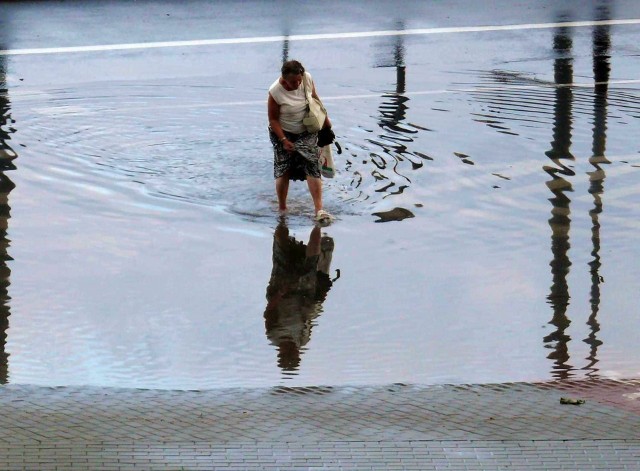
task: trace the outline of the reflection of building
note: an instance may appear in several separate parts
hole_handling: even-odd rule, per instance
[[[6,84],[6,68],[2,57],[0,57],[0,384],[6,383],[8,378],[8,354],[6,350],[6,342],[10,311],[8,290],[10,283],[10,269],[7,265],[7,261],[11,259],[8,253],[9,242],[7,238],[8,220],[10,216],[10,208],[8,204],[8,195],[15,186],[11,180],[5,175],[4,171],[14,168],[12,161],[17,156],[9,144],[13,123],[10,112],[10,104]]]
[[[298,369],[304,349],[310,339],[311,331],[316,319],[322,311],[322,304],[335,279],[331,280],[329,274],[334,242],[331,237],[321,235],[320,228],[316,226],[312,230],[307,245],[290,236],[286,224],[280,223],[274,232],[273,253],[273,267],[266,295],[267,299],[267,306],[264,314],[267,339],[278,349],[278,365],[285,372],[294,372]]]

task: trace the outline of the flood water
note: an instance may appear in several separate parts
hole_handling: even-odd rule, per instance
[[[373,37],[316,43],[309,41],[82,54],[0,56],[1,260],[0,383],[194,389],[236,386],[380,384],[399,382],[427,384],[526,381],[594,377],[627,378],[640,376],[639,312],[640,298],[640,86],[637,70],[639,25],[595,26],[442,35]],[[343,153],[335,154],[338,176],[325,182],[325,206],[337,219],[330,227],[314,227],[310,200],[304,184],[291,187],[288,217],[279,219],[272,180],[272,156],[266,128],[266,90],[276,77],[282,57],[298,58],[306,64],[330,113]]]

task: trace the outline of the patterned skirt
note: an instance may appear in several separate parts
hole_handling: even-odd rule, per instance
[[[283,145],[278,139],[274,132],[269,130],[270,139],[273,146],[274,154],[274,178],[278,178],[288,173],[291,180],[306,180],[307,176],[318,178],[321,177],[320,169],[318,161],[319,151],[317,144],[318,134],[314,133],[303,132],[302,134],[295,134],[284,131],[287,139],[295,144],[295,151],[290,153],[285,150]]]

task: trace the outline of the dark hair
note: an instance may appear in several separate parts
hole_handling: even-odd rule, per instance
[[[295,60],[290,60],[283,63],[281,70],[282,77],[293,75],[299,75],[304,74],[305,70],[303,65],[299,61]]]

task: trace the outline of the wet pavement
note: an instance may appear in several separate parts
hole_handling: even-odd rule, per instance
[[[0,391],[0,466],[6,470],[133,469],[223,469],[430,470],[558,470],[562,469],[637,470],[640,459],[640,381],[598,381],[422,386],[398,384],[374,387],[243,388],[214,391],[169,391],[98,388],[46,388],[8,385]],[[584,400],[580,405],[561,404],[561,398]]]
[[[633,1],[497,1],[478,9],[475,2],[300,2],[235,2],[177,2],[0,2],[0,469],[458,469],[640,469],[640,361],[638,177],[640,3]],[[321,230],[312,225],[305,189],[292,191],[289,214],[282,220],[276,213],[264,97],[284,58],[301,58],[315,78],[343,149],[335,179],[325,181],[325,203],[337,221]],[[299,267],[315,266],[313,278],[298,276]]]

